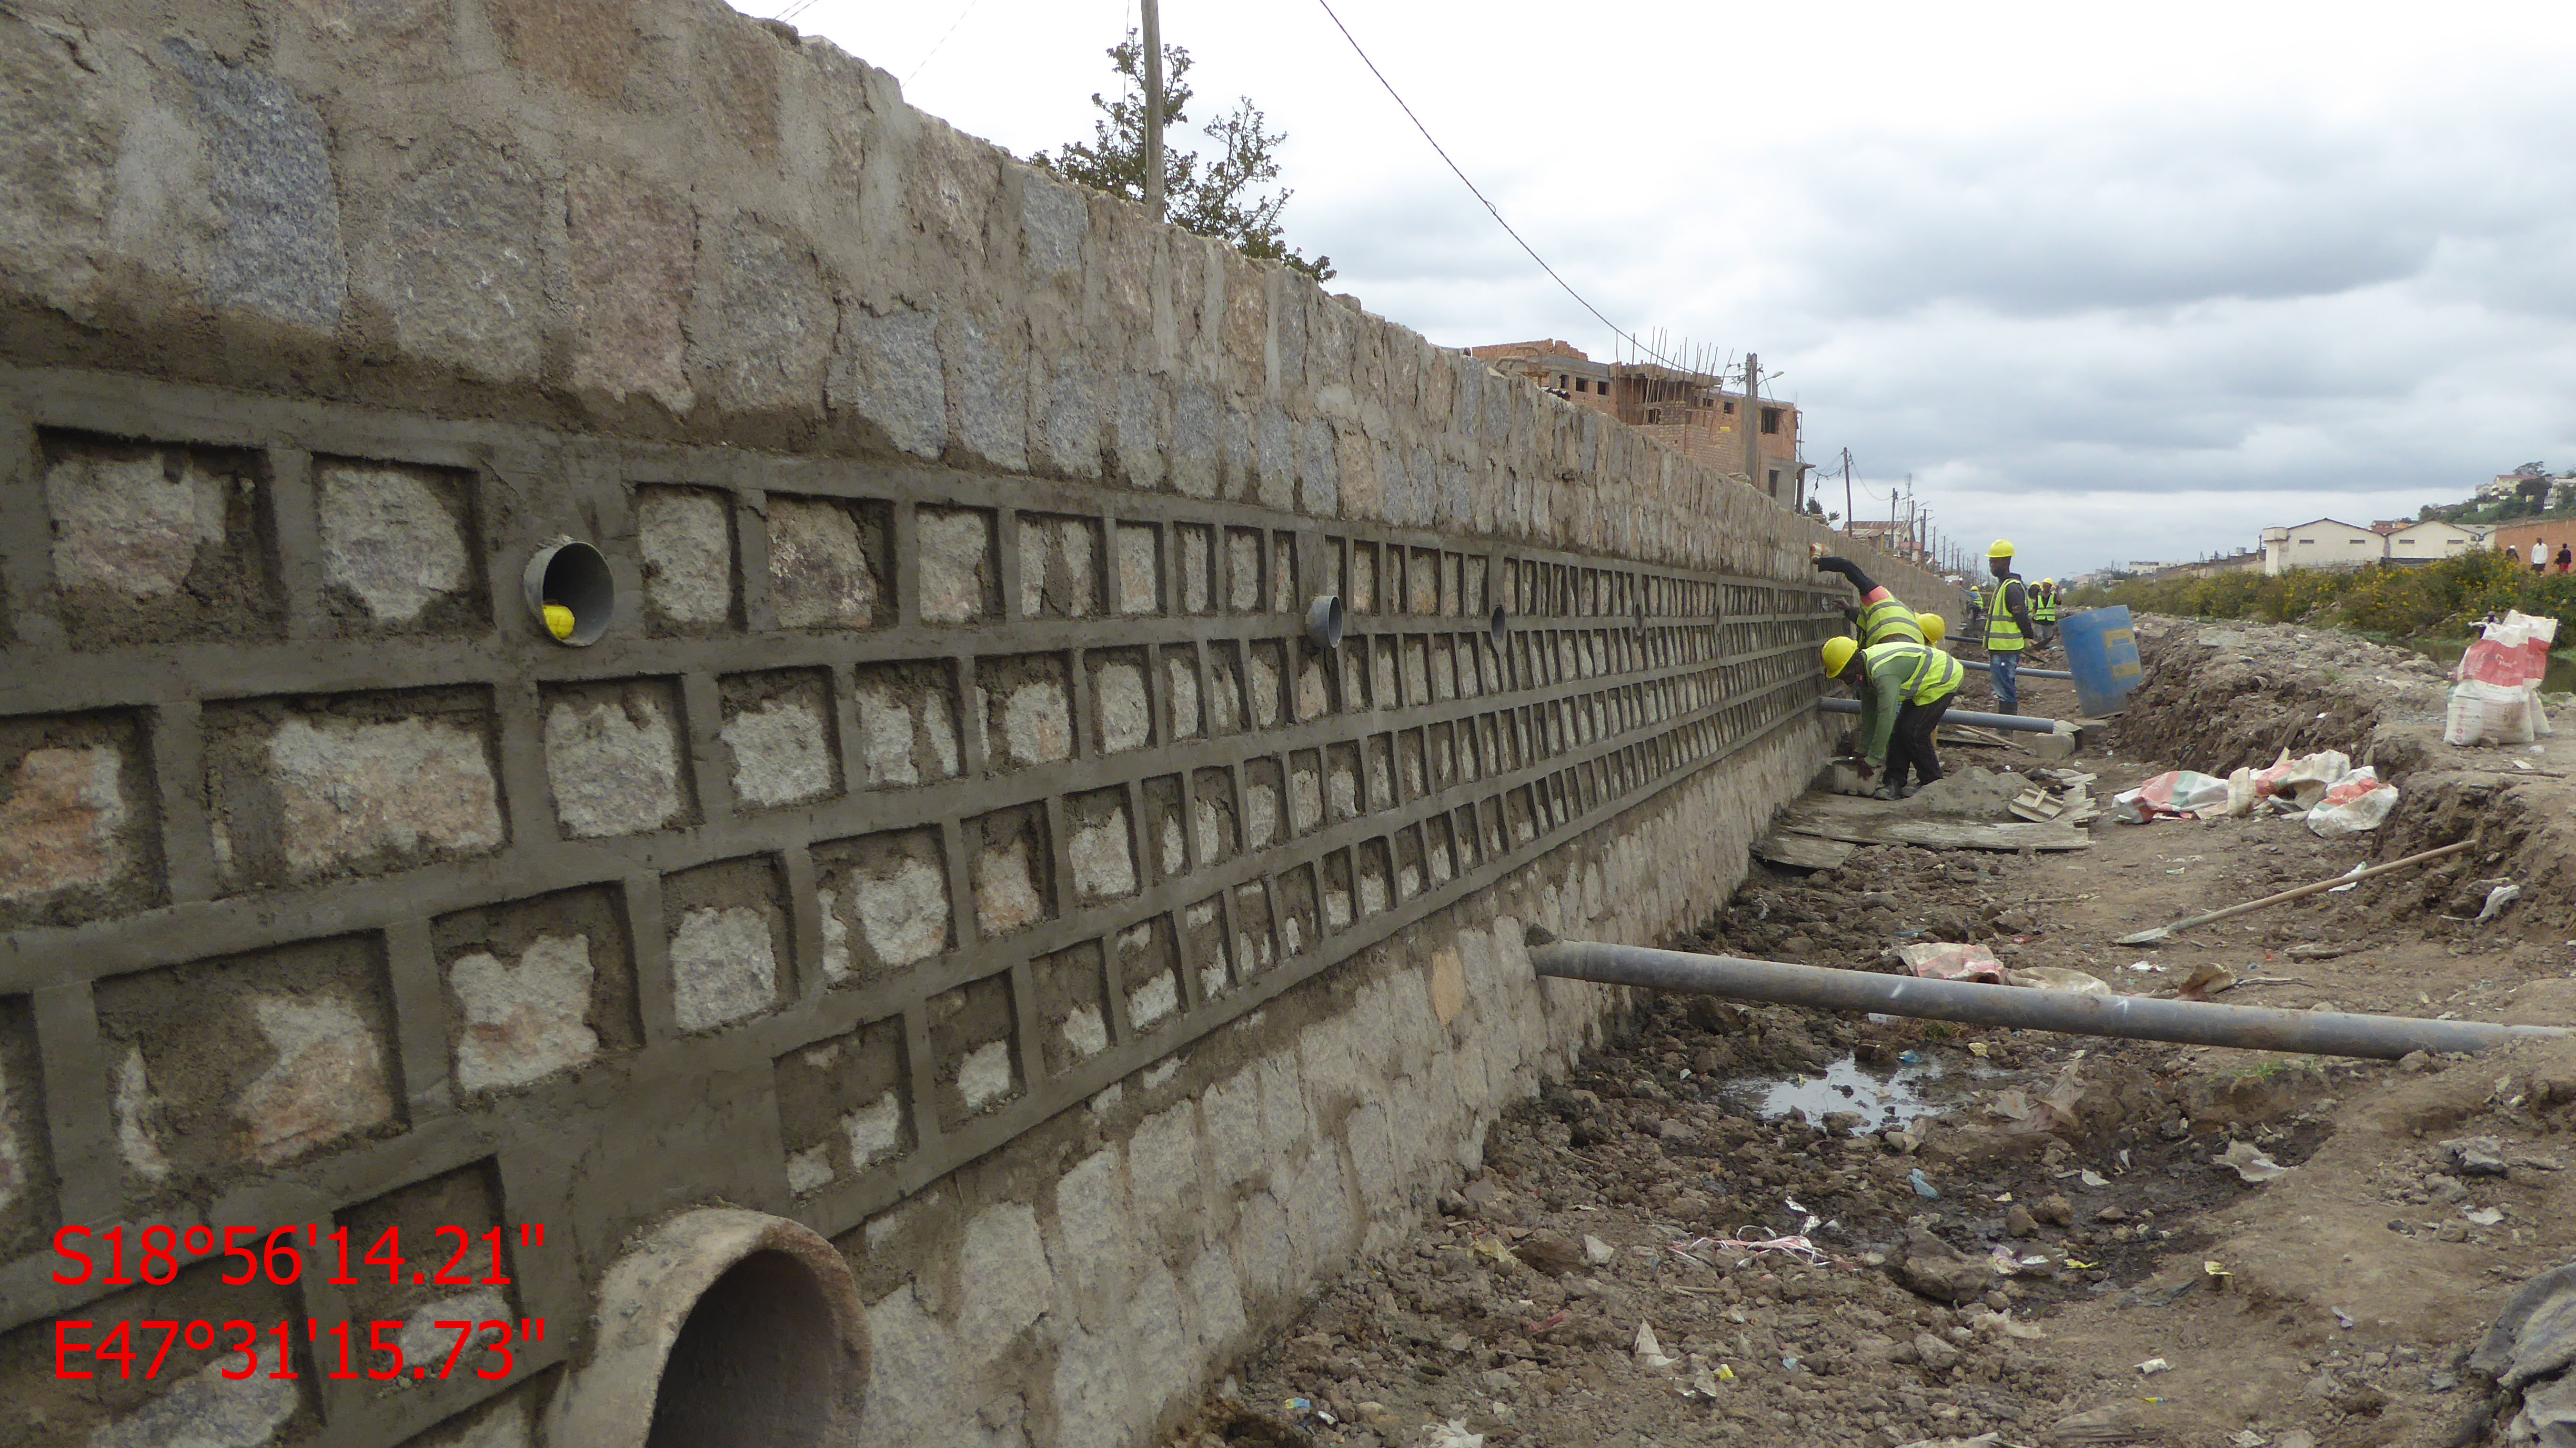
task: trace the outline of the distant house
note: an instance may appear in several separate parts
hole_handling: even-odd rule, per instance
[[[1919,551],[1916,525],[1910,521],[1891,522],[1884,520],[1859,519],[1848,522],[1843,531],[1857,540],[1867,543],[1900,557],[1915,558]]]
[[[2476,500],[2481,503],[2498,502],[2527,495],[2525,489],[2531,489],[2545,502],[2549,495],[2548,485],[2555,482],[2542,462],[2525,463],[2512,472],[2496,475],[2492,482],[2480,485],[2475,492]]]
[[[2385,553],[2383,536],[2369,528],[2328,518],[2322,518],[2290,528],[2267,528],[2262,531],[2263,572],[2271,577],[2296,568],[2329,569],[2358,567],[2379,560]]]
[[[2447,557],[2464,555],[2483,545],[2483,531],[2433,520],[2401,525],[2385,534],[2385,558],[2400,563],[2432,561]]]

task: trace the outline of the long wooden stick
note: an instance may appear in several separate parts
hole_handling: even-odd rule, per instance
[[[2220,921],[2419,864],[2471,848],[2473,840],[2462,841],[2399,859],[2357,873],[2328,878],[2239,905],[2189,918],[2147,931],[2120,938],[2116,943],[2127,945],[2155,943],[2185,929]]]

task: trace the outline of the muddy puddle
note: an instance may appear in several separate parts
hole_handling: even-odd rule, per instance
[[[1946,1077],[1943,1068],[1935,1061],[1908,1050],[1893,1071],[1881,1076],[1860,1065],[1854,1055],[1845,1055],[1818,1072],[1781,1078],[1747,1078],[1729,1082],[1722,1094],[1749,1105],[1765,1121],[1796,1115],[1808,1125],[1838,1127],[1852,1135],[1865,1135],[1941,1113],[1945,1106],[1931,1097],[1932,1088]]]

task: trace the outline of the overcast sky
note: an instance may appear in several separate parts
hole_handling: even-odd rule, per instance
[[[1852,450],[1859,514],[1884,517],[1889,486],[1909,474],[1936,527],[1976,544],[2011,536],[2031,576],[2252,546],[2261,525],[2403,516],[2528,460],[2576,466],[2576,11],[2565,6],[2163,5],[1678,4],[1646,8],[1505,0],[1335,0],[1341,17],[1454,158],[1571,285],[1621,326],[1735,354],[1754,348],[1804,414],[1807,457],[1822,468]],[[1285,132],[1289,240],[1340,268],[1332,287],[1447,346],[1559,336],[1602,358],[1612,336],[1501,232],[1370,77],[1315,0],[1164,0],[1165,38],[1193,52],[1197,125],[1248,93]],[[1134,21],[1136,0],[813,0],[792,22],[897,75],[913,103],[1023,155],[1089,134],[1091,92],[1116,83],[1102,52]],[[790,0],[736,0],[750,14],[777,14]],[[1844,507],[1838,471],[1824,505]]]

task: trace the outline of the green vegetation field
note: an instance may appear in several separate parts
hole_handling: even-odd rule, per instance
[[[2461,634],[2490,611],[2510,610],[2576,620],[2576,574],[2535,574],[2511,555],[2486,549],[2417,568],[2381,564],[2353,570],[2295,570],[2276,576],[2248,573],[2155,582],[2137,581],[2080,590],[2070,596],[2076,606],[2124,604],[2137,611],[2212,618],[2242,618],[2332,626],[2397,638]]]

